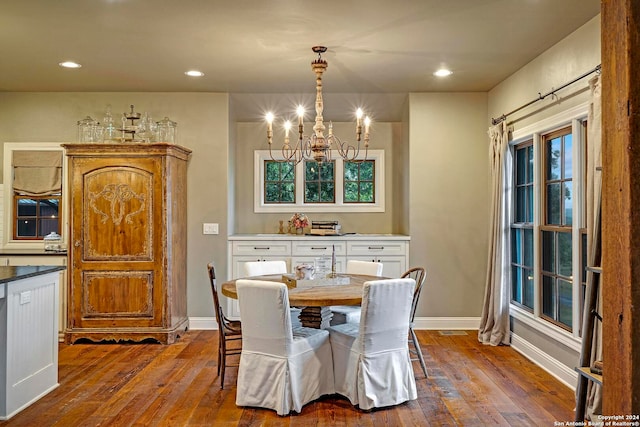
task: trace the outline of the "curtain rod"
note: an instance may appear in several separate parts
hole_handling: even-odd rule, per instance
[[[556,89],[554,89],[547,93],[543,95],[540,93],[538,93],[538,98],[535,99],[507,113],[502,115],[497,118],[491,118],[492,125],[496,125],[506,120],[507,116],[511,115],[533,104],[546,98],[546,97],[554,94],[558,91],[586,77],[595,72],[600,73],[601,69],[601,63],[591,70],[562,85]]]

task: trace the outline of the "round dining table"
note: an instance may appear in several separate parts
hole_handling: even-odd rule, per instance
[[[361,304],[363,284],[368,281],[385,279],[383,277],[351,274],[337,274],[335,280],[338,284],[320,284],[311,286],[289,287],[288,292],[290,307],[301,307],[300,320],[303,326],[318,328],[323,328],[329,325],[331,314],[329,306],[338,305],[349,305],[356,306]],[[221,286],[222,294],[230,298],[237,299],[236,280],[249,279],[287,283],[282,274],[275,274],[242,278],[225,282]]]

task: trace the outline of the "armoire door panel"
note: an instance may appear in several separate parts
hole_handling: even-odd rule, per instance
[[[116,317],[139,318],[154,318],[153,291],[154,284],[153,271],[119,272],[113,271],[107,272],[102,271],[98,272],[85,272],[83,276],[83,301],[82,318],[111,318]]]
[[[83,213],[84,250],[83,255],[84,260],[129,260],[144,261],[153,259],[153,231],[154,181],[153,173],[135,168],[123,167],[105,167],[86,174],[84,178]]]

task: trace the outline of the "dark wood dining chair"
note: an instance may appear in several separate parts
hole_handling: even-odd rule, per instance
[[[418,357],[416,359],[412,359],[412,361],[419,360],[420,364],[425,375],[425,377],[428,377],[427,371],[423,355],[421,349],[420,344],[414,331],[414,322],[415,314],[422,287],[423,284],[426,278],[426,270],[421,267],[415,267],[406,271],[401,277],[404,278],[413,278],[416,283],[410,315],[410,325],[409,329],[410,337],[410,341],[414,348],[409,350]]]
[[[228,366],[233,367],[239,367],[239,362],[227,364],[227,357],[236,355],[240,356],[241,350],[242,330],[240,321],[234,321],[230,320],[225,316],[219,301],[218,291],[217,293],[215,270],[213,263],[208,263],[207,268],[210,280],[214,303],[214,307],[218,329],[219,342],[218,349],[217,373],[220,378],[220,388],[224,389],[225,368]],[[240,344],[233,344],[231,348],[227,345],[234,342]]]

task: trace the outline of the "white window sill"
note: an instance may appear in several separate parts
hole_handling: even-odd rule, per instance
[[[571,333],[544,320],[536,317],[531,313],[517,306],[510,304],[510,316],[525,324],[540,333],[577,352],[581,352],[582,339],[578,337],[574,337]]]

